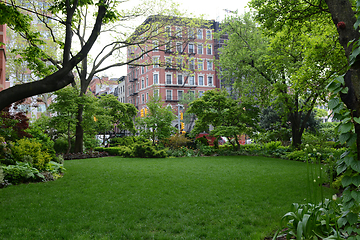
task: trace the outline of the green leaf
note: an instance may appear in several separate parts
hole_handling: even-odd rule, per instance
[[[352,156],[348,156],[344,157],[344,161],[348,167],[349,166],[350,166],[354,159]]]
[[[348,87],[346,87],[342,89],[341,92],[341,93],[346,94],[348,93]]]
[[[348,141],[347,140],[347,145],[350,146],[351,146],[356,143],[357,137],[358,136],[354,133],[350,133],[351,135]]]
[[[339,139],[342,145],[343,144],[351,137],[351,134],[348,132],[346,133],[344,133],[340,134]]]
[[[348,221],[346,217],[343,217],[339,218],[337,222],[338,222],[339,227],[345,226]]]
[[[345,187],[351,184],[352,182],[352,178],[349,176],[344,176],[341,182],[342,182],[343,187]]]
[[[355,117],[353,118],[356,123],[360,124],[360,117]]]
[[[354,25],[355,31],[357,29],[360,24],[360,19],[357,19],[357,20]]]
[[[347,164],[346,166],[345,162],[342,162],[337,168],[337,173],[338,175],[343,172],[347,169]]]
[[[353,176],[352,178],[352,182],[357,188],[360,184],[360,175],[356,176]],[[360,199],[359,197],[359,201],[360,203]]]
[[[345,84],[344,80],[344,76],[339,76],[335,78],[335,81],[343,85]]]
[[[326,86],[326,87],[330,92],[334,92],[335,90],[340,88],[341,90],[342,86],[340,83],[333,81],[331,83]]]
[[[355,202],[356,200],[359,204],[360,202],[360,192],[356,191],[353,191],[352,190],[351,195],[353,198],[354,200],[355,198]]]
[[[352,169],[356,171],[356,172],[360,172],[360,161],[357,161],[359,160],[353,158],[350,165]]]
[[[329,109],[333,109],[338,106],[340,102],[339,98],[332,98],[328,103],[328,105]]]
[[[350,225],[352,225],[357,222],[358,218],[357,214],[353,213],[349,213],[347,216],[347,221],[348,221]]]
[[[347,123],[343,123],[341,126],[340,134],[341,133],[345,133],[350,132],[353,125],[351,122],[345,122]]]

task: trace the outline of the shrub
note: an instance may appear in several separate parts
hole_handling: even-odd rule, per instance
[[[57,154],[66,153],[68,148],[68,142],[66,138],[60,137],[61,138],[57,138],[54,142],[54,149],[56,153]],[[75,140],[73,139],[71,142],[71,148],[70,152],[73,152],[73,149],[75,144]]]
[[[151,142],[146,142],[148,143],[135,143],[133,149],[133,155],[134,157],[147,158],[163,158],[167,157],[167,154],[165,150],[157,150],[156,151],[155,146],[153,146]]]
[[[41,143],[41,150],[50,154],[53,160],[56,156],[56,153],[54,149],[54,143],[46,133],[38,126],[34,126],[26,130],[26,132],[30,134],[33,138],[39,140],[37,141]]]
[[[192,141],[191,140],[187,138],[184,134],[180,134],[178,133],[168,138],[167,144],[166,142],[165,146],[167,147],[171,147],[169,148],[176,149],[182,147],[187,146],[188,143]]]
[[[134,143],[134,138],[130,136],[126,137],[112,138],[110,141],[110,147],[121,146],[132,146]]]
[[[45,177],[41,174],[40,174],[38,169],[31,167],[30,163],[17,162],[17,164],[15,165],[4,166],[3,168],[5,177],[6,178],[4,179],[13,184],[18,184],[23,182],[42,181]]]
[[[209,144],[209,143],[206,137],[204,136],[199,138],[198,137],[195,141],[197,147],[198,143],[200,143],[205,146],[208,146]]]
[[[133,149],[129,147],[125,146],[120,146],[119,149],[119,155],[125,157],[133,157]]]
[[[33,160],[32,165],[34,167],[38,169],[39,170],[44,170],[47,163],[52,159],[51,155],[47,152],[46,151],[42,151],[42,145],[39,141],[35,139],[30,139],[24,138],[19,140],[18,140],[13,147],[12,150],[15,161],[18,161],[23,162],[26,155],[31,156]]]
[[[66,170],[63,166],[63,164],[60,164],[56,162],[52,161],[48,162],[50,163],[47,163],[46,167],[46,171],[51,173],[54,174],[60,174],[65,172]]]
[[[291,160],[300,161],[304,161],[305,163],[306,159],[306,153],[302,150],[298,150],[300,151],[294,151],[287,154],[286,157]]]
[[[4,174],[3,169],[0,165],[0,184],[4,182]]]
[[[281,142],[279,141],[270,141],[272,142],[265,143],[264,146],[267,151],[274,151],[279,147],[281,146]]]

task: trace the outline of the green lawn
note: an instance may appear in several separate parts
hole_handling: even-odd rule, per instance
[[[156,159],[128,159],[117,157],[65,161],[67,172],[63,178],[53,182],[12,186],[0,190],[0,239],[178,239],[262,239],[278,227],[281,216],[287,212],[293,202],[303,203],[306,196],[306,163],[262,157],[232,156],[224,157],[178,158]],[[325,189],[326,196],[330,197],[333,191]]]

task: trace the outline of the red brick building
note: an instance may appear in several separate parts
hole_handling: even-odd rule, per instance
[[[208,21],[196,27],[188,27],[193,25],[179,21],[180,18],[174,18],[170,20],[157,29],[152,32],[158,34],[158,39],[153,37],[142,45],[136,46],[128,47],[128,60],[137,59],[134,64],[128,65],[127,71],[126,92],[127,102],[135,105],[139,110],[147,107],[146,104],[151,96],[159,96],[164,105],[171,105],[175,113],[178,111],[179,100],[182,98],[183,94],[190,92],[196,96],[201,96],[205,91],[216,88],[220,88],[220,81],[214,64],[214,60],[218,54],[217,49],[218,43],[214,38],[214,34],[218,29],[219,24],[214,21]],[[142,25],[150,24],[148,29],[154,29],[154,26],[158,26],[156,16],[151,16]],[[148,53],[141,57],[141,53],[148,52]],[[165,33],[168,38],[164,39]]]
[[[9,87],[10,85],[10,84],[6,79],[5,70],[6,72],[6,48],[4,45],[0,45],[0,91],[1,91]],[[2,43],[6,43],[6,25],[0,25],[0,42]]]

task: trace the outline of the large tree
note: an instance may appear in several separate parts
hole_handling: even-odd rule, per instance
[[[25,3],[17,5],[13,2],[8,3],[0,2],[0,12],[1,13],[0,24],[6,24],[27,40],[28,46],[23,53],[19,53],[25,60],[32,64],[30,67],[39,72],[40,80],[16,85],[0,92],[0,109],[4,108],[12,103],[25,98],[44,93],[55,91],[64,87],[74,82],[74,77],[72,70],[81,60],[85,58],[97,39],[99,35],[102,25],[112,21],[120,16],[115,9],[118,1],[108,0],[89,1],[83,0],[75,0],[73,1],[65,0],[54,1],[52,5],[45,14],[42,12],[38,13],[42,23],[46,25],[50,17],[55,20],[60,24],[64,26],[64,34],[61,40],[55,39],[54,32],[49,28],[51,38],[57,43],[62,51],[61,59],[55,59],[45,53],[41,47],[44,43],[39,32],[34,32],[31,27],[31,16],[20,12],[20,9],[26,9]],[[79,11],[79,7],[96,7],[96,19],[90,31],[91,33],[86,40],[84,45],[76,52],[71,52],[73,41],[73,34],[72,27],[75,21],[80,18]],[[55,66],[57,68],[48,68],[49,65]]]
[[[304,21],[301,26],[294,24],[290,26],[286,26],[275,32],[267,31],[261,31],[252,19],[251,14],[247,13],[244,17],[233,16],[225,20],[221,34],[228,34],[228,40],[221,50],[219,62],[223,70],[221,75],[227,79],[232,80],[237,88],[241,99],[251,99],[261,105],[282,103],[283,118],[288,118],[291,124],[293,146],[298,148],[301,143],[301,138],[313,109],[319,99],[325,99],[326,95],[325,88],[335,73],[339,73],[345,69],[345,63],[342,57],[340,48],[337,44],[329,22],[320,18],[315,21]]]
[[[252,135],[256,130],[257,123],[258,121],[259,111],[257,107],[250,104],[233,99],[229,97],[228,93],[224,90],[215,89],[213,90],[206,91],[203,96],[193,101],[189,105],[188,113],[192,113],[196,115],[197,119],[195,122],[195,126],[191,133],[192,135],[196,135],[202,132],[209,132],[210,126],[214,129],[209,133],[214,136],[224,136],[230,139],[231,138],[235,140],[231,143],[235,149],[239,149],[240,145],[237,137],[243,134]]]
[[[337,0],[311,0],[307,1],[287,0],[283,1],[273,0],[251,0],[250,5],[257,10],[257,18],[267,30],[274,32],[280,31],[284,28],[291,26],[296,26],[298,28],[305,23],[311,21],[315,23],[322,20],[332,21],[332,33],[336,35],[338,42],[343,48],[342,55],[348,59],[348,69],[345,76],[344,88],[349,90],[341,94],[341,98],[346,105],[352,112],[353,117],[360,117],[360,61],[352,57],[353,44],[359,42],[360,34],[358,27],[358,22],[355,30],[354,26],[357,21],[357,13],[355,10],[355,5],[356,1],[348,0],[339,1]],[[355,127],[355,132],[357,136],[357,152],[360,152],[360,124],[354,121]],[[358,153],[357,157],[360,161],[360,156]]]

